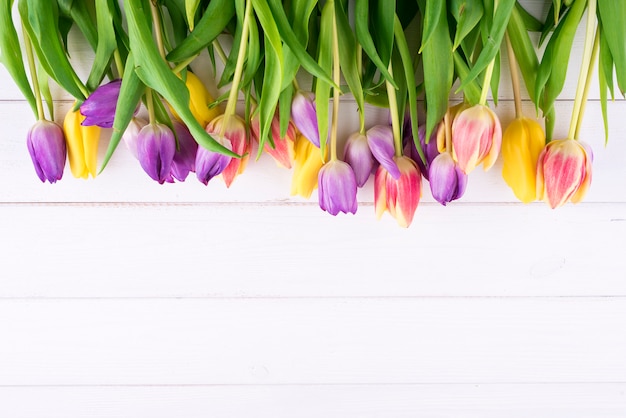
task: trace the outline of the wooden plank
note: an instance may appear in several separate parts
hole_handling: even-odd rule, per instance
[[[266,154],[257,162],[251,160],[245,173],[237,178],[229,190],[219,178],[211,181],[207,188],[192,175],[183,183],[160,185],[149,178],[122,143],[105,171],[95,179],[85,180],[72,178],[67,164],[64,178],[54,185],[42,184],[36,175],[25,144],[26,135],[33,123],[31,119],[22,116],[28,113],[27,105],[23,102],[14,103],[0,102],[0,125],[8,129],[0,143],[0,202],[259,202],[305,202],[303,198],[290,196],[292,171],[279,168]],[[581,136],[593,149],[595,157],[592,186],[586,198],[586,202],[626,202],[626,142],[619,139],[626,137],[626,125],[618,122],[621,115],[626,114],[626,100],[609,104],[610,117],[613,122],[610,127],[611,140],[605,149],[604,136],[599,104],[595,102],[588,105]],[[501,162],[499,161],[487,174],[480,168],[471,173],[467,191],[460,202],[517,202],[516,198],[501,177]],[[353,102],[344,106],[346,117],[340,126],[340,138],[346,139],[349,133],[358,129],[358,119]],[[557,102],[558,112],[565,116],[557,121],[556,137],[565,137],[568,127],[568,115],[571,110],[571,102]],[[368,124],[386,123],[388,117],[385,110],[367,107]],[[498,108],[504,127],[510,122],[514,112],[512,102],[502,102]],[[373,198],[373,178],[359,194],[359,200],[372,202]],[[433,202],[428,184],[424,181],[423,202]],[[103,159],[108,141],[106,135],[101,142],[99,161]],[[60,115],[69,108],[70,103],[62,103],[59,107]],[[526,104],[526,114],[531,115],[533,111],[531,104]],[[316,192],[310,201],[316,202]]]
[[[178,385],[245,384],[404,384],[433,383],[623,383],[626,379],[626,331],[626,298],[603,298],[507,299],[387,298],[355,299],[329,299],[73,300],[0,300],[0,335],[4,336],[0,350],[0,385]]]
[[[567,417],[572,418],[621,418],[626,409],[625,384],[602,384],[478,385],[390,385],[270,386],[145,387],[24,387],[0,388],[0,416],[26,418],[61,418],[84,417],[96,418],[129,417],[167,417],[204,418],[209,416],[217,418],[228,417],[316,418],[320,417],[335,418],[355,417],[368,418],[392,417],[397,418],[422,416],[448,418],[479,416],[483,418],[526,418],[530,416],[541,418]]]
[[[363,205],[355,215],[332,217],[314,205],[158,205],[136,204],[85,205],[0,205],[0,257],[4,269],[0,284],[0,297],[190,297],[443,296],[546,296],[625,295],[626,204],[579,204],[552,211],[544,205],[453,205],[446,208],[431,203],[420,206],[413,225],[407,230],[398,227],[388,214],[376,222],[372,205]]]

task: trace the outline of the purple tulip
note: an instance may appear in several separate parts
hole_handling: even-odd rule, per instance
[[[62,128],[57,124],[53,122],[45,120],[40,120],[33,125],[28,133],[27,138],[27,145],[36,173],[42,182],[54,183],[62,178],[66,159],[66,146],[64,134]]]
[[[195,168],[197,179],[206,185],[212,178],[219,175],[224,171],[231,161],[232,157],[216,152],[210,151],[200,145],[197,150],[195,162]],[[228,149],[232,150],[231,142],[227,139],[214,135],[213,138],[219,143]]]
[[[356,213],[357,209],[357,185],[354,172],[348,163],[338,160],[334,160],[325,164],[321,169],[318,175],[318,191],[319,205],[321,209],[335,216],[340,212],[347,213]]]
[[[83,126],[98,126],[104,128],[110,128],[113,126],[118,98],[122,81],[121,79],[116,79],[106,84],[99,86],[83,103],[80,107],[80,113],[86,118],[82,123]]]
[[[317,147],[320,148],[320,140],[315,100],[314,94],[310,92],[304,92],[298,91],[293,98],[291,108],[291,117],[293,122],[300,133]]]
[[[122,136],[122,139],[129,150],[134,157],[138,159],[137,146],[137,141],[138,135],[142,128],[146,126],[148,123],[147,121],[141,118],[133,117],[130,122],[128,126]]]
[[[373,171],[377,166],[377,162],[370,149],[368,143],[367,136],[357,132],[349,136],[346,143],[344,151],[344,159],[353,169],[356,179],[358,187],[363,187]]]
[[[182,122],[174,121],[173,123],[178,141],[179,148],[175,153],[172,164],[171,171],[172,176],[177,180],[182,182],[186,179],[189,173],[195,171],[195,166],[196,154],[198,149],[198,145],[187,127]]]
[[[368,130],[366,133],[368,145],[374,157],[387,171],[395,180],[399,179],[401,175],[400,170],[394,158],[395,156],[395,151],[392,127],[385,125],[376,125]]]
[[[419,139],[428,167],[425,166],[417,150],[411,130],[405,132],[405,154],[415,161],[426,179],[429,180],[428,169],[432,162],[439,154],[437,142],[438,135],[440,134],[440,128],[436,127],[431,134],[428,144],[425,141],[426,127],[425,125],[420,125],[418,131]]]
[[[176,148],[176,144],[174,135],[170,128],[163,124],[155,123],[147,125],[141,129],[137,136],[137,156],[142,167],[147,174],[153,179],[161,184],[167,181],[171,183],[171,168]]]
[[[460,198],[464,193],[466,188],[468,176],[464,173],[453,159],[450,153],[446,152],[438,155],[432,162],[430,166],[430,187],[433,198],[443,205]]]

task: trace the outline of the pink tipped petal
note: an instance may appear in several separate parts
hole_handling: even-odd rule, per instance
[[[344,152],[344,159],[352,168],[355,174],[358,187],[363,187],[369,178],[377,163],[372,154],[369,147],[367,138],[368,137],[357,132],[352,134],[347,140]]]
[[[501,147],[502,141],[502,130],[500,122],[497,116],[491,109],[487,108],[486,109],[491,115],[491,125],[492,129],[489,133],[491,138],[490,139],[491,143],[486,155],[482,162],[484,171],[488,171],[495,163],[499,155]],[[486,138],[485,142],[489,142],[489,138]]]
[[[458,113],[454,119],[452,126],[452,134],[453,158],[458,162],[459,166],[464,173],[469,174],[479,163],[484,163],[485,170],[489,168],[495,163],[500,150],[502,137],[501,127],[497,117],[493,111],[486,106],[482,105],[476,105],[465,109]]]
[[[396,215],[396,219],[399,225],[406,228],[411,224],[421,196],[421,176],[415,162],[406,157],[399,157],[398,164],[402,173],[398,183],[395,207]]]
[[[375,174],[374,194],[375,212],[377,219],[381,219],[382,215],[387,209],[386,182],[387,176],[389,175],[387,171],[383,166],[379,166]]]
[[[229,164],[222,172],[222,177],[227,187],[230,187],[236,176],[242,173],[246,166],[249,156],[248,152],[249,148],[249,143],[247,135],[245,123],[242,118],[237,115],[233,115],[227,120],[228,125],[224,132],[224,138],[230,145],[230,149],[237,154],[243,156],[240,158],[231,158]],[[212,120],[205,128],[207,132],[215,137],[221,133],[224,120],[224,116],[220,115]]]
[[[369,147],[371,152],[374,157],[389,173],[394,179],[399,179],[400,175],[400,171],[394,158],[395,154],[393,134],[392,128],[390,126],[382,125],[376,125],[368,130],[366,134]]]

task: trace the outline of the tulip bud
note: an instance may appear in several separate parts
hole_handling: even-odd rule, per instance
[[[80,112],[85,118],[82,123],[83,126],[98,126],[102,128],[110,128],[113,126],[118,98],[122,81],[121,78],[100,86],[84,101],[80,107]]]
[[[85,119],[78,110],[74,111],[70,110],[66,115],[64,121],[63,128],[65,135],[70,167],[72,174],[77,178],[87,178],[90,174],[95,178],[97,174],[97,156],[100,133],[100,128],[96,126],[84,126],[80,123]]]
[[[203,127],[206,127],[208,123],[220,114],[220,110],[218,106],[212,107],[208,107],[215,101],[199,78],[193,73],[187,70],[185,83],[189,92],[189,109],[198,123]],[[170,110],[175,118],[179,121],[181,121],[180,117],[172,107],[168,105]]]
[[[317,118],[316,105],[314,99],[314,94],[310,92],[304,92],[298,91],[294,96],[291,107],[291,117],[296,127],[303,136],[310,141],[317,147],[320,148],[320,139]]]
[[[122,136],[122,140],[123,140],[126,146],[134,157],[138,159],[137,150],[137,139],[138,135],[142,128],[146,126],[148,122],[141,118],[133,117],[130,122]]]
[[[452,125],[452,135],[453,157],[463,172],[468,174],[478,165],[482,163],[485,171],[489,169],[495,162],[499,153],[502,139],[502,135],[500,123],[498,118],[492,110],[487,106],[478,104],[460,111],[454,118]]]
[[[196,175],[199,181],[206,185],[212,178],[221,174],[229,164],[233,158],[229,156],[217,152],[211,151],[199,145],[196,155],[195,164]],[[216,140],[215,141],[232,151],[232,146],[230,140],[216,135],[212,137]]]
[[[172,162],[171,171],[171,175],[177,180],[182,182],[186,179],[189,173],[195,171],[195,162],[198,145],[186,125],[178,121],[174,121],[173,124],[178,142],[178,149],[176,149]]]
[[[285,137],[280,138],[280,118],[277,111],[271,122],[271,135],[274,146],[266,141],[264,145],[264,151],[270,155],[280,167],[291,169],[295,156],[294,145],[296,134],[296,127],[292,121],[289,122]],[[260,129],[258,114],[256,115],[251,124],[252,137],[256,145],[259,141]],[[250,153],[252,154],[256,153],[251,148]]]
[[[377,169],[375,176],[375,188],[374,186],[376,216],[379,219],[386,210],[393,216],[401,227],[408,227],[411,223],[418,205],[421,194],[421,175],[415,162],[407,157],[403,156],[395,159],[400,172],[400,177],[396,181],[382,165]]]
[[[593,154],[591,148],[579,141],[571,139],[549,141],[539,156],[537,167],[537,197],[547,203],[552,209],[561,206],[567,202],[578,203],[583,199],[591,183]]]
[[[319,172],[318,181],[318,191],[319,205],[321,209],[335,216],[340,212],[347,213],[356,213],[357,209],[357,185],[355,175],[349,164],[339,160],[335,160],[329,162],[323,166]]]
[[[432,161],[429,171],[429,182],[432,195],[435,200],[445,206],[452,201],[460,198],[464,193],[466,188],[468,176],[462,171],[449,153],[445,152],[440,154]]]
[[[224,139],[231,143],[230,149],[237,154],[243,156],[240,158],[231,158],[229,163],[222,173],[222,177],[229,188],[235,178],[245,170],[249,157],[248,151],[249,149],[249,142],[245,123],[242,118],[237,115],[231,115],[227,121],[228,125],[224,131]],[[210,122],[206,127],[207,132],[216,139],[222,131],[222,126],[224,122],[224,115],[219,115]]]
[[[174,135],[170,128],[163,124],[157,123],[150,123],[141,129],[137,137],[137,151],[140,164],[146,173],[154,180],[162,184],[167,181],[171,183],[171,167],[175,152],[176,144]]]
[[[536,189],[537,185],[537,162],[545,144],[545,134],[539,123],[531,119],[522,117],[516,119],[508,126],[503,135],[502,146],[502,152],[503,162],[502,175],[505,181],[520,201],[527,203],[534,201],[537,197]]]
[[[393,133],[392,128],[386,125],[376,125],[368,130],[366,133],[369,147],[373,156],[391,175],[395,179],[399,179],[400,175],[400,171],[395,160],[395,153]]]
[[[318,174],[324,163],[324,159],[319,148],[317,147],[302,135],[297,134],[295,144],[295,155],[294,170],[292,180],[291,195],[299,195],[308,199],[312,193],[318,186]]]
[[[358,187],[363,187],[366,183],[378,163],[372,154],[368,144],[367,136],[357,132],[349,136],[346,142],[344,152],[344,161],[351,166],[355,175]]]
[[[62,128],[57,124],[53,122],[45,120],[38,120],[29,131],[27,137],[27,145],[36,173],[42,182],[48,181],[51,184],[62,178],[66,159],[66,144]]]

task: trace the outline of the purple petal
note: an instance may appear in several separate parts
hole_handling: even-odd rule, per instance
[[[102,85],[95,90],[83,103],[80,107],[80,113],[86,118],[82,123],[83,126],[98,126],[104,128],[112,128],[121,84],[122,80],[118,79],[106,84]]]
[[[357,207],[357,186],[353,169],[346,163],[338,160],[334,160],[324,165],[320,171],[318,177],[318,191],[319,205],[321,209],[335,216],[340,212],[347,213],[356,213]]]
[[[368,144],[367,138],[368,137],[357,132],[351,135],[346,142],[346,145],[344,151],[344,161],[352,167],[355,175],[358,187],[363,187],[369,178],[374,169],[377,164],[377,162],[373,156]]]
[[[62,128],[54,122],[42,120],[34,124],[27,136],[27,145],[36,173],[42,182],[48,181],[54,183],[62,178],[66,159],[66,146],[65,139]]]
[[[232,157],[208,150],[200,145],[197,150],[195,164],[196,175],[199,181],[206,185],[212,178],[221,174],[231,161]],[[232,150],[232,146],[229,140],[224,138],[220,138],[217,135],[213,137],[221,144],[230,150]]]
[[[171,172],[172,176],[177,180],[181,182],[185,180],[189,173],[195,171],[195,166],[196,154],[198,149],[198,145],[187,127],[182,122],[174,121],[173,123],[178,141],[179,148],[175,153],[172,163]]]
[[[320,139],[318,125],[316,108],[314,98],[314,94],[310,92],[302,92],[298,91],[295,95],[292,102],[291,111],[291,117],[293,122],[302,135],[310,141],[318,148],[320,145]]]
[[[165,125],[161,124],[150,124],[143,127],[137,136],[137,149],[139,162],[146,173],[153,179],[161,184],[169,180],[172,162],[174,157],[176,145],[173,132]]]
[[[366,134],[367,135],[368,145],[374,157],[389,173],[395,180],[399,179],[401,175],[400,171],[394,158],[395,154],[393,132],[391,127],[384,125],[376,125],[368,130]]]
[[[448,203],[462,196],[465,190],[467,180],[467,176],[462,172],[454,161],[449,153],[442,153],[432,161],[429,171],[430,180],[429,180],[431,192],[434,199],[445,206]]]

